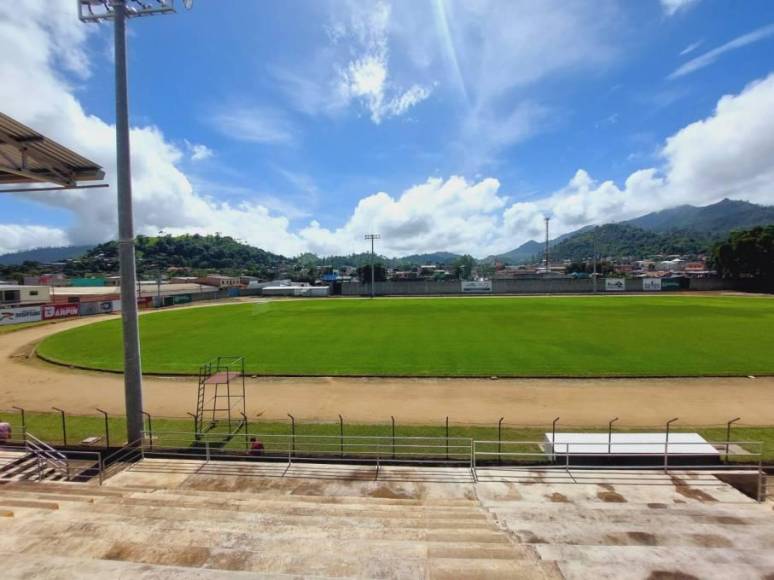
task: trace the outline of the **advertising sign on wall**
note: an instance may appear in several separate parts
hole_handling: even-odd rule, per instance
[[[19,323],[41,321],[41,307],[37,306],[33,307],[0,308],[0,325],[19,324]]]
[[[183,304],[192,302],[192,296],[189,294],[181,294],[179,295],[174,295],[173,299],[173,303],[176,304]]]
[[[42,318],[45,320],[69,317],[79,315],[79,304],[60,304],[58,305],[46,305],[42,307]]]
[[[461,289],[462,293],[492,293],[492,284],[491,280],[483,280],[481,281],[461,281]]]
[[[688,287],[689,281],[687,278],[677,277],[672,278],[662,278],[662,290],[674,290],[687,289]]]
[[[625,279],[621,278],[605,278],[605,291],[625,291]]]
[[[643,278],[642,283],[643,281],[643,291],[660,291],[662,287],[660,278]]]

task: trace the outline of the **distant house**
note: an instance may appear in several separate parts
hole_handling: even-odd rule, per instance
[[[239,287],[241,284],[240,278],[221,275],[219,274],[211,274],[199,278],[195,281],[200,284],[216,287],[220,289],[225,289],[235,287]]]
[[[23,306],[45,304],[49,302],[50,298],[50,288],[46,286],[10,285],[2,285],[0,288],[0,304],[5,305],[14,305]]]

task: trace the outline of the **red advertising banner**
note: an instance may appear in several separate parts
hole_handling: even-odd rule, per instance
[[[79,315],[79,304],[60,304],[58,305],[46,305],[42,307],[42,318],[45,320],[75,316]]]

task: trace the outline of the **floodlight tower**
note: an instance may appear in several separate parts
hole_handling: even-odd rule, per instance
[[[545,224],[545,248],[544,253],[545,272],[546,276],[549,272],[549,228],[550,216],[544,216]]]
[[[374,284],[375,280],[374,267],[374,240],[380,239],[380,234],[365,234],[364,239],[371,241],[371,285],[370,291],[372,300],[374,297]]]
[[[126,18],[174,13],[174,0],[78,0],[78,13],[80,21],[88,23],[113,21],[114,28],[116,129],[116,153],[118,216],[118,247],[120,271],[121,302],[124,351],[124,381],[128,444],[134,444],[142,438],[143,428],[142,377],[137,307],[136,276],[131,180],[126,45]],[[190,8],[193,0],[184,0],[185,8]]]

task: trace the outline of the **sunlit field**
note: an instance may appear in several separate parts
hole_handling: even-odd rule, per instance
[[[751,297],[644,296],[376,299],[279,300],[264,303],[172,310],[140,317],[144,372],[184,374],[195,373],[200,364],[219,355],[244,355],[249,373],[274,375],[469,376],[680,376],[774,374],[774,300]],[[97,369],[122,370],[121,323],[116,319],[57,333],[38,346],[39,355],[56,362]]]

